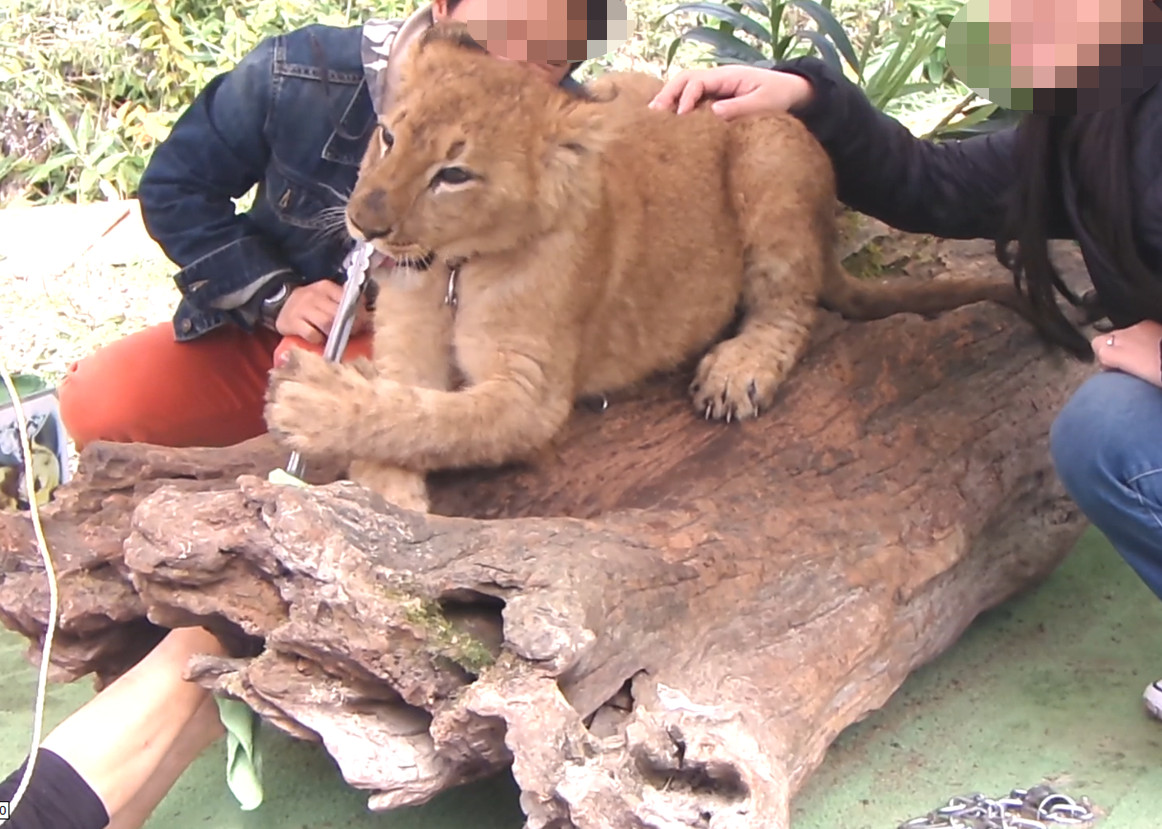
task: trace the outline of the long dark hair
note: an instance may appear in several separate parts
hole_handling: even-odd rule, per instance
[[[1051,207],[1061,204],[1085,250],[1098,295],[1111,322],[1120,327],[1148,318],[1162,320],[1162,274],[1152,273],[1142,259],[1135,238],[1131,131],[1136,100],[1085,115],[1070,116],[1030,114],[1017,127],[1016,168],[1020,173],[1011,196],[1002,233],[996,241],[996,258],[1012,271],[1017,288],[1029,299],[1036,323],[1043,335],[1085,361],[1094,359],[1089,341],[1064,315],[1055,295],[1059,294],[1076,307],[1082,300],[1064,283],[1049,257]]]

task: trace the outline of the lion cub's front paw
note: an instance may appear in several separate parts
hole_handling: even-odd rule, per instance
[[[430,508],[425,475],[413,471],[368,461],[359,460],[352,463],[347,476],[353,481],[379,494],[388,502],[402,509],[427,513]]]
[[[349,430],[362,395],[366,393],[367,377],[362,371],[349,365],[328,363],[321,355],[292,349],[288,354],[286,362],[272,371],[267,392],[264,416],[271,434],[286,446],[307,456],[342,458],[349,454]]]
[[[779,361],[771,359],[768,353],[743,339],[735,338],[718,344],[700,362],[690,389],[695,409],[709,419],[739,420],[756,417],[772,404],[776,391],[783,378],[783,372],[778,370]]]

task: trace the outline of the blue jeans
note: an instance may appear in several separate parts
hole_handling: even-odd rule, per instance
[[[1156,595],[1162,598],[1162,401],[1162,390],[1130,375],[1115,371],[1104,371],[1085,381],[1061,410],[1050,431],[1051,454],[1058,475],[1070,496]]]

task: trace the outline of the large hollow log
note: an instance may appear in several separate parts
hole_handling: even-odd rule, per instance
[[[884,703],[911,671],[949,647],[978,614],[1047,576],[1074,544],[1085,523],[1052,474],[1046,439],[1052,416],[1090,368],[1049,352],[1022,321],[1004,309],[975,305],[930,321],[908,316],[854,326],[826,317],[774,410],[757,421],[721,426],[694,416],[680,375],[662,379],[602,412],[579,410],[553,452],[532,466],[436,476],[431,516],[402,512],[344,481],[308,489],[271,485],[264,474],[285,459],[265,438],[220,451],[101,444],[87,448],[79,475],[45,512],[61,573],[63,635],[54,658],[60,679],[115,676],[150,646],[164,626],[209,623],[236,647],[236,659],[197,658],[192,670],[202,683],[244,699],[271,722],[299,738],[321,740],[350,784],[369,791],[373,810],[421,802],[440,791],[512,764],[530,829],[649,827],[786,828],[790,800],[840,731]],[[38,646],[44,634],[46,593],[26,519],[9,515],[0,520],[0,546],[5,552],[0,616]],[[941,242],[927,255],[935,270],[996,269],[987,244]],[[1074,251],[1062,248],[1060,264],[1076,285],[1082,268]]]

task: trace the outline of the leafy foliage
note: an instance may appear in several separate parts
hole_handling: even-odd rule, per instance
[[[769,0],[768,4],[760,0],[697,0],[672,5],[661,16],[661,20],[673,14],[694,14],[701,18],[709,18],[688,29],[672,41],[667,56],[667,68],[683,42],[700,43],[710,47],[715,61],[720,64],[748,64],[769,68],[778,62],[814,48],[838,68],[840,52],[854,67],[856,60],[854,50],[845,31],[830,11],[831,0]],[[789,27],[804,16],[816,22],[816,28]]]
[[[104,4],[75,0],[0,0],[0,204],[18,198],[35,203],[132,196],[152,147],[166,135],[179,114],[210,79],[229,68],[266,36],[316,22],[350,26],[355,19],[351,0],[109,0]],[[403,0],[382,0],[358,5],[358,15],[400,16],[412,10]]]
[[[769,68],[799,55],[813,53],[858,84],[876,108],[887,112],[900,107],[905,99],[941,91],[954,92],[965,89],[952,75],[943,46],[946,30],[964,0],[884,0],[856,5],[843,14],[830,0],[694,0],[669,7],[661,17],[691,13],[698,21],[673,40],[666,56],[669,65],[685,41],[709,46],[708,61],[719,65],[740,64]],[[1010,119],[991,103],[969,96],[938,122],[937,136],[963,136],[1010,123]]]
[[[235,0],[0,0],[0,205],[16,202],[82,201],[133,196],[149,155],[199,90],[214,76],[230,68],[264,37],[315,22],[349,26],[368,16],[402,17],[415,9],[418,0]],[[889,111],[914,108],[933,96],[951,103],[968,91],[952,77],[944,55],[943,33],[963,0],[687,0],[666,9],[662,0],[626,0],[637,19],[646,20],[623,50],[589,62],[578,76],[583,79],[604,69],[634,69],[656,72],[676,61],[683,43],[682,59],[767,66],[812,51],[859,83],[876,106]],[[963,99],[938,124],[938,135],[965,135],[1006,124],[1007,115],[986,101]],[[678,25],[691,16],[697,20],[693,26]]]

